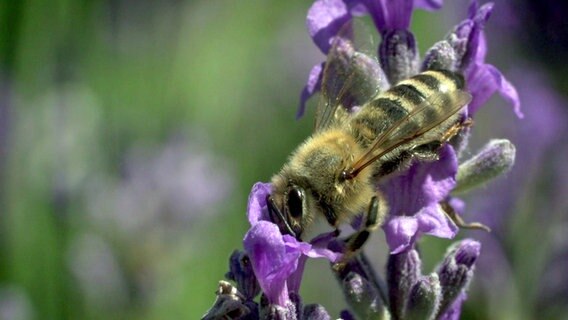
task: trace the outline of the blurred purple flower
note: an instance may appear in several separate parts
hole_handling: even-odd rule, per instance
[[[102,238],[93,234],[83,234],[74,240],[67,254],[67,260],[68,266],[77,283],[84,297],[89,304],[97,308],[110,309],[123,307],[129,302],[128,289],[128,283],[124,277],[118,260],[108,243]]]
[[[268,220],[266,197],[269,193],[270,184],[258,183],[253,186],[249,199],[247,214],[251,227],[245,236],[243,242],[245,250],[248,254],[252,263],[253,269],[262,290],[270,303],[285,307],[290,301],[290,293],[298,294],[302,275],[307,258],[325,258],[332,262],[336,262],[342,255],[325,248],[331,237],[323,239],[319,237],[311,241],[314,244],[299,241],[290,235],[283,235],[277,225]]]
[[[108,230],[115,230],[120,237],[130,238],[137,243],[139,234],[151,231],[158,237],[174,238],[187,232],[187,228],[197,219],[215,212],[215,206],[227,198],[230,194],[233,182],[230,167],[225,160],[213,154],[198,142],[205,140],[182,134],[175,134],[161,147],[134,146],[126,153],[123,165],[123,178],[118,180],[100,178],[92,182],[90,196],[91,213],[95,223]]]
[[[31,300],[24,287],[13,284],[4,283],[0,288],[0,319],[21,320],[30,320],[38,318]]]
[[[445,145],[440,152],[440,160],[433,162],[416,162],[407,170],[397,176],[390,178],[379,187],[384,193],[390,206],[388,215],[383,226],[386,235],[386,239],[392,254],[400,253],[410,247],[421,233],[444,238],[453,238],[458,230],[455,224],[447,218],[439,203],[447,197],[455,185],[455,176],[457,172],[457,159],[452,146]]]

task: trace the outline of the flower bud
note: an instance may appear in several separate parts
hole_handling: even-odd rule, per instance
[[[473,275],[476,260],[479,256],[481,246],[479,242],[469,239],[465,239],[451,246],[448,251],[444,260],[439,266],[437,271],[442,289],[442,298],[439,313],[443,313],[454,301],[462,291],[466,289]]]
[[[494,178],[510,170],[515,161],[515,146],[509,140],[503,139],[495,139],[486,144],[475,156],[463,163],[459,167],[456,179],[458,184],[452,193],[456,194],[462,193],[484,184]]]
[[[417,73],[418,69],[418,56],[415,39],[412,33],[406,30],[389,30],[384,32],[382,41],[379,47],[379,54],[381,66],[391,84],[394,85],[400,81],[409,78]]]
[[[351,272],[343,279],[342,288],[348,303],[356,314],[361,318],[378,318],[383,312],[383,304],[378,292],[370,282],[359,274]]]
[[[455,52],[451,45],[447,41],[443,40],[438,42],[431,48],[427,51],[422,65],[422,70],[455,70],[456,60],[457,62],[457,57]]]
[[[402,318],[405,309],[405,305],[409,293],[412,287],[418,280],[421,275],[421,261],[417,251],[413,249],[401,253],[390,255],[387,264],[387,279],[389,290],[390,311],[394,319],[398,319]]]
[[[260,287],[253,270],[252,265],[248,256],[245,252],[235,250],[230,258],[229,267],[230,271],[226,273],[225,277],[236,282],[238,291],[244,295],[247,300],[253,300],[260,292]]]
[[[405,319],[412,320],[431,320],[436,316],[439,306],[441,298],[441,286],[437,275],[435,273],[429,276],[422,276],[415,285],[411,288],[406,306]]]

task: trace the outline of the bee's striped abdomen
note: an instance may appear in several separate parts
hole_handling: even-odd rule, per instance
[[[419,74],[411,78],[402,81],[388,90],[382,93],[374,100],[365,105],[359,113],[352,118],[351,125],[356,136],[363,146],[367,146],[378,136],[386,131],[417,108],[428,102],[427,100],[434,95],[438,95],[454,91],[463,89],[464,85],[464,79],[460,74],[445,70],[431,70]],[[437,105],[428,108],[422,112],[420,116],[405,124],[405,130],[411,131],[420,127],[423,122],[429,122],[429,120],[439,118],[441,114],[446,113],[445,105]]]

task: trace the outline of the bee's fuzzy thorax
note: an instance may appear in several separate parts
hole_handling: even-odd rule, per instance
[[[361,155],[363,150],[354,137],[345,130],[337,128],[328,130],[315,134],[304,142],[291,156],[288,162],[277,175],[272,178],[274,195],[284,193],[289,184],[299,185],[306,190],[311,198],[308,202],[311,209],[306,218],[309,222],[317,215],[323,215],[326,209],[330,209],[335,216],[334,224],[328,217],[328,221],[336,226],[340,223],[348,221],[356,214],[362,211],[368,204],[369,200],[374,194],[374,190],[369,181],[372,174],[371,170],[363,170],[355,179],[344,181],[339,180],[341,172],[354,162],[352,161]]]

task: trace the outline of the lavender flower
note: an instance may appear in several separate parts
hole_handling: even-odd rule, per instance
[[[412,162],[407,169],[393,174],[378,182],[377,187],[384,196],[388,205],[388,214],[382,226],[391,252],[387,267],[386,282],[381,280],[362,254],[332,267],[351,309],[341,314],[347,319],[352,319],[354,314],[362,318],[423,319],[443,318],[448,319],[459,317],[460,309],[478,257],[480,244],[472,240],[465,240],[452,246],[437,271],[428,275],[422,275],[421,260],[416,247],[417,240],[424,234],[445,238],[453,238],[459,230],[453,220],[449,218],[443,206],[456,205],[456,212],[464,209],[461,200],[450,196],[455,187],[459,167],[465,173],[459,177],[465,185],[476,186],[503,172],[513,164],[514,148],[511,144],[507,152],[487,154],[485,149],[460,167],[457,153],[464,150],[469,134],[462,134],[440,149],[438,160],[427,162]],[[353,113],[365,102],[361,97],[374,95],[423,70],[445,69],[463,74],[468,84],[466,88],[473,96],[472,102],[462,114],[462,120],[473,116],[479,108],[493,93],[498,92],[512,105],[520,118],[519,100],[515,89],[495,67],[485,63],[486,46],[483,28],[493,9],[492,3],[480,7],[475,0],[469,8],[468,17],[454,28],[444,40],[437,43],[429,50],[421,64],[414,36],[409,29],[412,13],[415,6],[433,11],[441,6],[441,1],[333,0],[317,0],[309,10],[307,24],[310,35],[321,51],[327,54],[333,44],[338,58],[330,65],[318,64],[311,70],[308,82],[302,93],[298,117],[303,114],[305,101],[325,84],[325,90],[343,89],[342,83],[347,75],[357,78],[357,83],[366,83],[369,87],[348,89],[339,99],[342,106]],[[334,264],[345,250],[346,239],[335,239],[333,234],[325,234],[305,243],[282,232],[268,214],[266,200],[270,193],[270,184],[257,183],[251,192],[247,213],[251,227],[244,239],[244,248],[262,292],[259,311],[260,317],[270,319],[328,318],[327,312],[310,312],[302,305],[299,291],[302,273],[308,257],[322,257]],[[355,33],[340,33],[340,29],[359,15],[370,15],[382,40],[377,50],[378,61],[366,52],[357,52],[353,46]],[[481,168],[487,174],[481,178],[471,173]],[[241,286],[239,277],[232,277],[242,291],[252,291]],[[326,68],[326,81],[335,82],[322,84],[322,71]],[[507,156],[497,162],[495,154]],[[250,285],[254,276],[248,275]],[[309,310],[320,310],[319,305]],[[248,294],[249,301],[254,294]]]

